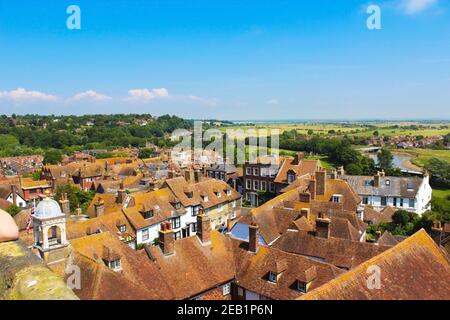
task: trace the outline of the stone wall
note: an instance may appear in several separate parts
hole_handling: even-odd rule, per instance
[[[77,296],[66,285],[63,280],[51,271],[44,263],[19,241],[11,242],[0,243],[0,300],[78,300]]]

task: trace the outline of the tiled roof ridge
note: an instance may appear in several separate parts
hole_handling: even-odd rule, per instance
[[[326,292],[327,288],[331,288],[340,283],[350,278],[354,275],[358,275],[361,270],[366,270],[368,266],[376,265],[376,262],[387,257],[400,253],[406,248],[413,245],[417,239],[428,248],[436,257],[440,257],[440,262],[449,264],[449,259],[435,243],[423,228],[413,235],[396,245],[362,263],[355,268],[332,280],[322,286],[299,298],[300,299],[304,298],[313,299],[322,292]]]

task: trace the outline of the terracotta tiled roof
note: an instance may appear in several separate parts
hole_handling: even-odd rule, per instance
[[[174,199],[169,189],[166,188],[155,191],[146,193],[142,193],[135,197],[135,205],[122,209],[125,215],[136,230],[141,229],[156,224],[172,217],[175,210],[174,206],[170,202]],[[150,219],[144,219],[143,212],[147,211],[152,211],[153,215]]]
[[[180,201],[184,207],[199,205],[206,209],[214,206],[241,198],[241,195],[236,191],[228,186],[224,181],[213,179],[208,179],[189,185],[183,176],[176,178],[165,180],[168,187]],[[188,197],[185,191],[187,187],[190,187],[193,191],[192,197]],[[208,200],[207,202],[201,197],[207,194]],[[214,193],[215,189],[220,192],[220,196]],[[225,190],[230,190],[230,195],[226,194]]]
[[[82,221],[75,221],[69,220],[67,223],[67,237],[69,240],[84,237],[89,233],[93,234],[97,231],[106,232],[110,232],[111,235],[115,235],[121,240],[125,240],[129,237],[135,238],[135,233],[133,229],[125,216],[122,211],[119,210],[100,217],[97,217]],[[123,225],[126,227],[126,231],[123,233],[119,232],[118,226]]]
[[[393,247],[363,263],[352,270],[302,297],[302,299],[327,300],[359,300],[363,299],[372,300],[428,300],[437,299],[450,300],[450,264],[447,256],[434,242],[425,231],[422,230]],[[368,288],[368,271],[370,266],[379,266],[381,273],[380,289]]]
[[[172,289],[177,299],[186,299],[192,297],[216,286],[232,281],[235,276],[235,264],[231,240],[218,232],[213,231],[211,235],[211,244],[207,245],[202,245],[200,241],[196,236],[185,238],[175,241],[175,254],[170,256],[164,256],[159,247],[151,247],[151,252],[155,260],[154,264],[158,267],[166,282]]]
[[[48,182],[47,180],[43,180],[35,181],[33,179],[29,178],[22,178],[21,181],[21,188],[24,189],[44,188],[49,188],[51,187]]]
[[[320,165],[320,161],[316,160],[301,160],[297,165],[293,158],[286,158],[283,162],[275,178],[274,183],[287,183],[287,175],[288,171],[292,170],[295,174],[297,178],[307,175],[312,175],[319,169]]]
[[[378,239],[377,243],[380,245],[387,245],[392,246],[398,244],[399,241],[388,231],[385,231],[382,236]]]
[[[133,250],[108,233],[101,233],[88,236],[70,241],[72,248],[72,254],[70,258],[73,264],[81,268],[81,289],[74,289],[74,291],[81,299],[88,300],[124,300],[133,299],[144,300],[173,299],[174,297],[170,287],[166,283],[157,267],[149,262],[148,259],[139,252]],[[120,256],[122,269],[119,273],[108,268],[102,258],[105,246],[113,251],[115,255]],[[57,267],[53,270],[61,272]],[[68,277],[65,273],[61,276]]]
[[[247,249],[248,244],[245,242],[233,240],[236,258],[237,277],[237,284],[247,290],[254,292],[271,299],[282,300],[295,299],[303,294],[297,290],[297,281],[312,281],[310,285],[309,290],[317,288],[343,273],[343,271],[331,265],[269,247],[261,246],[256,254],[249,253]],[[269,272],[277,272],[281,272],[275,284],[268,281],[268,276]]]
[[[353,268],[357,266],[361,263],[388,249],[391,246],[379,245],[369,243],[354,241],[346,239],[330,238],[326,239],[313,236],[307,232],[290,230],[285,233],[273,243],[273,247],[288,252],[310,257],[313,257],[341,268]]]
[[[365,207],[364,210],[364,220],[365,222],[369,222],[373,224],[377,224],[383,222],[387,223],[392,222],[392,217],[394,213],[398,210],[392,207],[388,207],[384,208],[381,212],[379,212],[369,207]]]

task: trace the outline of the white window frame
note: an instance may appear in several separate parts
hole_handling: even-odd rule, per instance
[[[297,281],[297,289],[298,291],[303,293],[307,293],[307,283],[305,283],[301,281]]]
[[[223,285],[223,295],[225,296],[231,294],[231,283],[226,283],[228,284]]]
[[[246,167],[246,175],[251,176],[252,174],[252,168],[250,167]]]
[[[256,176],[260,176],[260,172],[259,168],[253,168],[253,175]]]
[[[259,190],[259,180],[253,180],[253,190],[255,191]]]
[[[277,273],[270,271],[269,270],[268,281],[272,283],[277,283]]]
[[[251,187],[252,183],[250,179],[246,179],[246,188],[247,190],[251,190]]]
[[[144,229],[142,231],[142,241],[144,242],[149,240],[149,233],[150,233],[148,228]]]
[[[267,182],[265,181],[261,181],[260,186],[262,191],[266,192],[267,190]]]

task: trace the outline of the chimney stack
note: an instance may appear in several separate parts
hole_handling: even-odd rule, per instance
[[[443,235],[443,229],[441,223],[442,222],[434,222],[432,227],[431,230],[431,237],[435,242],[439,247],[441,244],[442,239]]]
[[[300,163],[304,158],[304,153],[302,152],[297,152],[294,158],[293,164],[295,165],[299,165]]]
[[[381,178],[380,180],[381,175],[379,171],[374,177],[374,187],[379,188],[381,185],[381,180],[380,182]]]
[[[326,218],[322,215],[324,214],[319,214],[319,216],[320,217],[316,218],[316,236],[322,238],[328,239],[330,236],[330,228],[331,220],[328,218]]]
[[[124,200],[125,202],[126,195],[126,191],[124,187],[123,181],[121,181],[120,184],[119,191],[118,189],[117,202],[119,204],[123,204]]]
[[[197,216],[197,235],[200,240],[203,244],[209,244],[211,241],[211,229],[210,218],[207,216],[202,212]]]
[[[102,198],[99,198],[95,204],[94,205],[95,209],[95,213],[96,217],[100,217],[104,215],[105,205],[105,204]]]
[[[316,199],[317,189],[317,184],[315,176],[310,179],[309,186],[310,198],[311,200],[315,200]]]
[[[66,216],[66,218],[69,218],[71,214],[70,205],[70,203],[67,197],[67,193],[62,193],[60,202],[62,210],[62,211]]]
[[[175,241],[174,236],[174,232],[173,230],[170,222],[164,222],[161,224],[161,228],[159,232],[159,243],[162,251],[164,255],[171,255],[175,253],[175,247],[174,245]]]
[[[186,169],[184,172],[185,180],[190,184],[195,182],[195,175],[193,170],[191,169]]]
[[[325,195],[326,190],[326,186],[327,174],[325,170],[321,170],[316,172],[317,188],[317,195]]]
[[[254,222],[252,222],[250,226],[249,224],[249,251],[253,253],[257,253],[258,249],[259,241],[259,235],[258,237],[259,231],[259,226]]]
[[[16,187],[13,183],[11,186],[11,190],[12,196],[13,204],[17,206],[18,205],[17,202],[17,198]]]

